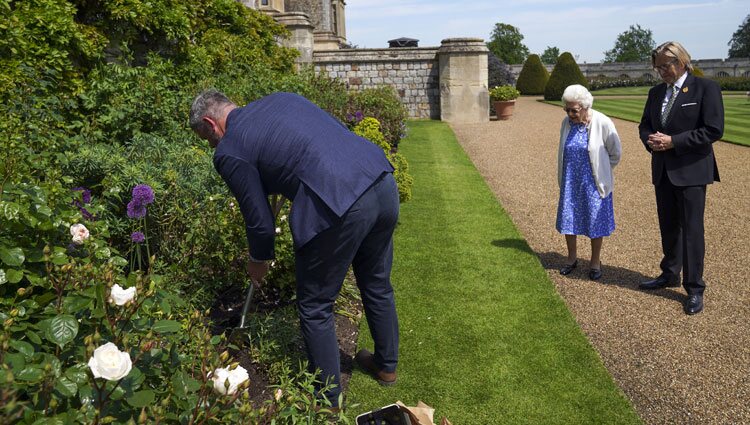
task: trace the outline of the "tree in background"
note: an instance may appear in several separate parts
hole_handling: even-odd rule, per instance
[[[537,95],[544,94],[546,84],[549,78],[549,73],[541,61],[539,56],[535,54],[530,54],[526,60],[517,80],[516,87],[523,95]]]
[[[540,57],[542,63],[547,64],[555,64],[560,54],[559,47],[553,47],[547,46],[547,47]]]
[[[588,87],[588,82],[578,66],[572,54],[568,52],[564,52],[558,59],[546,85],[544,92],[544,99],[555,101],[561,100],[563,92],[568,85],[579,84]]]
[[[738,29],[733,33],[732,37],[728,43],[729,47],[728,56],[730,58],[743,58],[750,57],[750,15],[748,15]]]
[[[605,55],[604,62],[644,62],[650,60],[652,50],[656,47],[651,29],[642,29],[639,24],[629,26],[629,30],[619,34],[612,50],[604,52]]]
[[[492,53],[488,53],[488,87],[491,88],[504,85],[513,85],[515,82],[515,78],[509,66]]]
[[[522,43],[523,37],[518,28],[508,24],[500,23],[496,23],[494,28],[490,36],[490,40],[487,44],[488,49],[501,60],[508,64],[522,64],[529,53],[529,49]]]

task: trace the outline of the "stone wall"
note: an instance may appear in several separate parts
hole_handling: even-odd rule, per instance
[[[337,78],[345,82],[351,89],[358,90],[386,85],[394,87],[405,106],[411,118],[425,118],[440,119],[440,98],[438,52],[438,47],[425,47],[421,48],[346,49],[313,52],[313,61],[316,72],[324,73],[333,78]]]
[[[593,78],[599,76],[626,78],[640,78],[651,79],[655,81],[659,79],[659,76],[653,69],[650,62],[628,63],[616,63],[586,63],[578,64],[580,69],[587,78]],[[703,71],[706,77],[724,77],[729,76],[746,77],[750,77],[750,58],[742,58],[740,59],[711,59],[693,60],[692,63]],[[524,65],[510,65],[511,70],[516,78]],[[548,71],[552,71],[554,65],[545,65]]]

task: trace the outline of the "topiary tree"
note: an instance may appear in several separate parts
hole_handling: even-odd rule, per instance
[[[588,82],[575,61],[571,53],[565,51],[558,59],[546,85],[544,91],[544,100],[560,100],[566,87],[573,84],[579,84],[588,87]]]
[[[542,63],[540,57],[536,54],[532,54],[526,60],[520,73],[515,87],[524,95],[539,95],[544,94],[546,84],[550,75]]]

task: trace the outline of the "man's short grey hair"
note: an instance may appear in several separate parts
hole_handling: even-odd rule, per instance
[[[203,129],[208,130],[208,124],[202,118],[209,117],[216,120],[226,106],[234,104],[227,96],[215,89],[207,89],[198,95],[193,102],[190,111],[190,126],[194,131],[199,132]]]
[[[586,109],[590,109],[593,104],[593,97],[589,91],[584,86],[577,84],[571,85],[566,88],[562,96],[562,101],[566,103],[578,103],[582,108]]]

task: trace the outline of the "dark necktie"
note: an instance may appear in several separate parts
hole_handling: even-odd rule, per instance
[[[671,85],[671,95],[668,100],[662,112],[661,117],[661,123],[662,127],[665,127],[669,113],[676,98],[679,88],[675,85]]]

